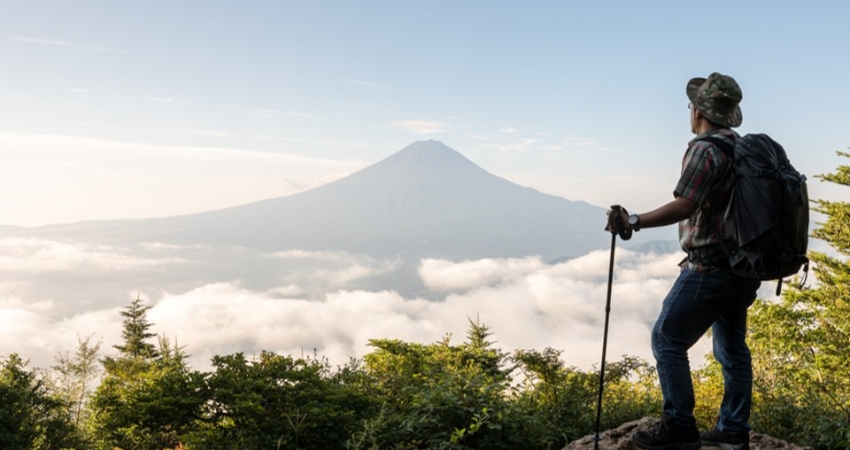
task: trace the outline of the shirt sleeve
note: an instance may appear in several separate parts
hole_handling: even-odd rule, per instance
[[[690,200],[701,206],[705,204],[711,191],[711,186],[716,182],[715,157],[713,150],[714,146],[707,142],[697,141],[690,146],[686,152],[683,161],[682,173],[674,191],[674,196],[680,196]]]

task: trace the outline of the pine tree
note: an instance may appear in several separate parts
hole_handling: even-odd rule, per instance
[[[148,331],[151,328],[152,324],[148,322],[146,316],[151,306],[142,306],[142,300],[137,296],[126,309],[120,313],[124,318],[122,336],[125,344],[113,346],[124,356],[135,358],[153,359],[158,357],[156,347],[152,344],[145,341],[157,335]]]
[[[203,387],[205,375],[189,368],[183,348],[163,337],[158,337],[158,348],[146,340],[158,336],[150,331],[152,324],[147,321],[146,313],[151,307],[143,305],[138,296],[121,314],[124,318],[122,335],[124,343],[115,347],[120,353],[115,356],[108,356],[102,360],[106,375],[90,399],[90,415],[86,418],[97,448],[108,450],[118,448],[148,450],[182,447],[182,435],[190,430],[207,398]]]

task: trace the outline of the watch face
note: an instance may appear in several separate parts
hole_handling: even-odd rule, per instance
[[[633,216],[629,216],[628,221],[629,224],[633,226],[637,224],[638,222],[638,216],[636,215],[631,215]]]

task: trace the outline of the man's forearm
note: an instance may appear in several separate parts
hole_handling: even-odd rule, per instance
[[[658,208],[646,213],[639,214],[639,222],[641,228],[659,227],[674,224],[692,216],[694,212],[698,209],[698,205],[694,202],[681,196],[674,200]]]

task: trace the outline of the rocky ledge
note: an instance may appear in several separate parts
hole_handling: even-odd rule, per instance
[[[630,437],[634,431],[648,429],[658,422],[658,418],[646,417],[638,420],[626,423],[617,428],[600,433],[600,439],[598,447],[601,450],[642,450],[631,442]],[[798,446],[764,434],[756,433],[750,433],[750,450],[811,450],[810,448]],[[594,435],[588,435],[569,444],[564,450],[594,450]],[[712,447],[702,447],[707,449]]]

